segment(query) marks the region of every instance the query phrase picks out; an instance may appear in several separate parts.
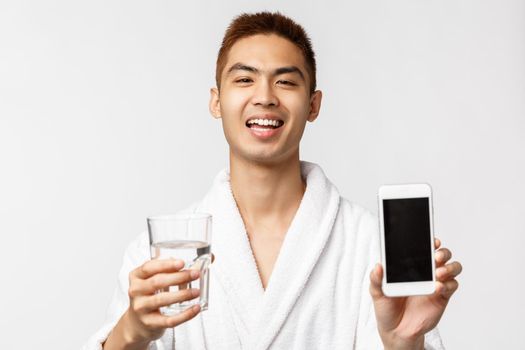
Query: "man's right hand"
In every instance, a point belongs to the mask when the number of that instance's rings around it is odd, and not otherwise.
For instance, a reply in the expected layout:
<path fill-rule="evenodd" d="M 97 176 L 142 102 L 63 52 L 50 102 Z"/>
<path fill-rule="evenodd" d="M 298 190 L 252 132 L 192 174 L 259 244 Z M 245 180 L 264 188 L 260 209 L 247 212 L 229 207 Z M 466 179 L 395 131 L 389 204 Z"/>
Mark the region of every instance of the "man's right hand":
<path fill-rule="evenodd" d="M 169 286 L 185 285 L 194 280 L 199 279 L 199 270 L 188 270 L 180 271 L 184 266 L 184 261 L 175 259 L 160 259 L 148 261 L 130 273 L 129 278 L 129 290 L 130 306 L 110 334 L 103 346 L 105 350 L 116 349 L 147 349 L 149 343 L 161 337 L 166 328 L 174 327 L 195 317 L 200 311 L 200 306 L 196 305 L 178 314 L 171 316 L 162 315 L 159 311 L 160 307 L 193 299 L 199 296 L 199 289 L 183 289 L 176 292 L 156 292 L 160 290 L 168 290 Z"/>

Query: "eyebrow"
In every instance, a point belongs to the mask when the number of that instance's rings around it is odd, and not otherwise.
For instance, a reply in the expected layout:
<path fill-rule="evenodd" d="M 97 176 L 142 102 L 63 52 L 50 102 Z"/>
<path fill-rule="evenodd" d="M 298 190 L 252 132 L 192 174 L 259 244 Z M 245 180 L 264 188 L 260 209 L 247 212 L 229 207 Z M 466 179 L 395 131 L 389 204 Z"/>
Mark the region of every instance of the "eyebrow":
<path fill-rule="evenodd" d="M 294 66 L 286 66 L 278 68 L 273 71 L 272 76 L 276 76 L 288 73 L 296 73 L 300 76 L 303 81 L 305 81 L 305 78 L 302 72 L 298 67 Z M 234 71 L 241 70 L 250 72 L 256 74 L 260 74 L 260 72 L 257 68 L 241 63 L 236 63 L 228 69 L 227 74 L 228 75 Z"/>

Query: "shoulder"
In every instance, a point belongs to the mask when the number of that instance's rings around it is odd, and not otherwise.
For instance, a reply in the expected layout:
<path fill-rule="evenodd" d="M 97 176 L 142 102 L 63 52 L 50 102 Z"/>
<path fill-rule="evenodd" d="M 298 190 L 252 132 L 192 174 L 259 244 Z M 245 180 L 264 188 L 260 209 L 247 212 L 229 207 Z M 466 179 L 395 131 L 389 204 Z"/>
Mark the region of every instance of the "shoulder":
<path fill-rule="evenodd" d="M 345 249 L 359 256 L 363 263 L 379 259 L 379 250 L 380 246 L 379 239 L 379 228 L 377 214 L 366 208 L 358 204 L 341 197 L 340 202 L 339 214 L 336 223 L 336 228 L 334 231 L 344 235 L 343 241 L 345 242 Z"/>
<path fill-rule="evenodd" d="M 350 262 L 347 264 L 351 267 L 353 276 L 365 286 L 368 281 L 368 274 L 376 263 L 380 261 L 380 239 L 378 219 L 377 214 L 368 209 L 363 206 L 341 197 L 340 204 L 337 226 L 334 230 L 339 239 L 338 240 L 342 249 Z"/>
<path fill-rule="evenodd" d="M 355 228 L 361 230 L 377 232 L 378 226 L 377 218 L 377 214 L 366 208 L 341 196 L 340 201 L 339 215 L 344 222 L 344 224 Z"/>

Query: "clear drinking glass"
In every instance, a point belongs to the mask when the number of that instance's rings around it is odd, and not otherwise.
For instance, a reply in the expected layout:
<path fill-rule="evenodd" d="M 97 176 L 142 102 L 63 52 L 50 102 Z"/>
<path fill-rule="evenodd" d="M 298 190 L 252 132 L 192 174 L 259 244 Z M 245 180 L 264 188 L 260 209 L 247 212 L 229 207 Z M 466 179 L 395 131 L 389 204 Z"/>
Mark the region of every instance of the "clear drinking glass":
<path fill-rule="evenodd" d="M 209 272 L 208 267 L 211 261 L 211 238 L 212 216 L 206 213 L 191 213 L 187 214 L 172 214 L 147 217 L 151 256 L 152 259 L 163 259 L 176 258 L 184 261 L 185 265 L 183 269 L 196 269 L 201 271 L 200 279 L 181 285 L 172 286 L 158 292 L 174 292 L 185 289 L 194 288 L 200 289 L 200 297 L 179 303 L 175 303 L 160 309 L 161 313 L 165 315 L 171 315 L 176 314 L 194 305 L 199 304 L 202 311 L 206 310 L 208 306 Z"/>

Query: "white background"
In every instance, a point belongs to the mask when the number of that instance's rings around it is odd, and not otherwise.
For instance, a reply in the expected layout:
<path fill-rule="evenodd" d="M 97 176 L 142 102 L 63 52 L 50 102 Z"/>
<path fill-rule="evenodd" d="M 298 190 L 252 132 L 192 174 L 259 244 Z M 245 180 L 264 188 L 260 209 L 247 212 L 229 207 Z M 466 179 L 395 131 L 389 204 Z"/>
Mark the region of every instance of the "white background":
<path fill-rule="evenodd" d="M 523 349 L 523 260 L 525 203 L 525 1 L 383 1 L 217 2 L 197 3 L 170 1 L 2 1 L 0 2 L 0 281 L 0 349 L 77 349 L 102 323 L 126 245 L 145 228 L 145 216 L 182 208 L 203 196 L 217 172 L 227 164 L 227 147 L 220 123 L 208 115 L 208 89 L 214 85 L 215 58 L 225 29 L 232 17 L 243 11 L 280 10 L 303 24 L 312 37 L 318 60 L 318 87 L 325 92 L 321 114 L 315 123 L 307 125 L 300 158 L 319 163 L 344 196 L 375 211 L 377 186 L 383 183 L 426 181 L 434 186 L 436 234 L 464 266 L 459 288 L 439 326 L 448 349 Z"/>

